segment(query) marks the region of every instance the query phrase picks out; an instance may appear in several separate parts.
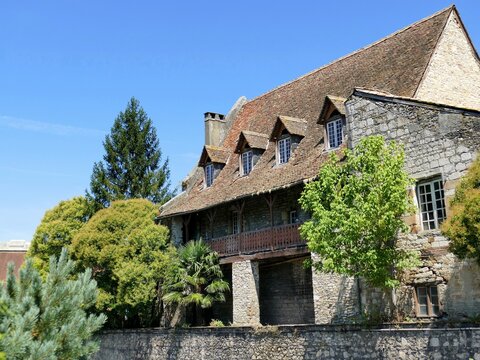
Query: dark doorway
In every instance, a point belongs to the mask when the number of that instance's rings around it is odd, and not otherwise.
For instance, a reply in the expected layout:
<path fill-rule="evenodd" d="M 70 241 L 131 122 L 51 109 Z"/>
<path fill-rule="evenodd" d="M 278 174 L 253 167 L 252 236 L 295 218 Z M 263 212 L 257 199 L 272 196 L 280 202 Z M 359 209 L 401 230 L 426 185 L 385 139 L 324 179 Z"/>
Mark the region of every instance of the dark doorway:
<path fill-rule="evenodd" d="M 224 280 L 228 282 L 230 287 L 230 291 L 225 294 L 225 302 L 220 302 L 213 305 L 212 312 L 212 319 L 220 320 L 226 325 L 233 323 L 233 307 L 232 284 L 232 264 L 225 264 L 221 266 L 224 277 Z"/>
<path fill-rule="evenodd" d="M 260 278 L 260 320 L 262 324 L 305 324 L 314 323 L 314 313 L 312 279 L 312 273 L 310 268 L 305 269 L 303 264 L 306 258 L 302 257 L 300 258 L 285 258 L 267 261 L 260 264 L 259 272 Z"/>

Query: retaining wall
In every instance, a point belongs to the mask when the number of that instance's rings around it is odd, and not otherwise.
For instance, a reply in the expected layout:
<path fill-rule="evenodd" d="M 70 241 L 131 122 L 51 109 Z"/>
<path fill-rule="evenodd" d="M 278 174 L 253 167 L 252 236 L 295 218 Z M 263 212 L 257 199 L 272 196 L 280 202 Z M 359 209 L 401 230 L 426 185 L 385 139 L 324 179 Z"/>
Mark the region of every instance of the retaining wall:
<path fill-rule="evenodd" d="M 242 359 L 264 359 L 268 360 L 283 359 L 469 359 L 480 360 L 480 328 L 467 326 L 447 328 L 421 327 L 417 324 L 367 329 L 357 326 L 290 326 L 253 328 L 203 328 L 181 329 L 142 329 L 119 331 L 106 331 L 100 336 L 101 348 L 94 358 L 96 360 L 149 359 L 206 359 L 211 360 Z"/>

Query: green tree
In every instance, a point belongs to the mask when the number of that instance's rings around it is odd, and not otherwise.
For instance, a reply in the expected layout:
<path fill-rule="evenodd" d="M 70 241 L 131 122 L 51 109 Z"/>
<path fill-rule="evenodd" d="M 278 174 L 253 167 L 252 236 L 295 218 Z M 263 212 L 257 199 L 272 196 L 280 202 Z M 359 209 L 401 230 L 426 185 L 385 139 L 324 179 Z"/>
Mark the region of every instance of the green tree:
<path fill-rule="evenodd" d="M 114 201 L 109 208 L 98 211 L 80 231 L 75 236 L 72 243 L 72 256 L 81 268 L 92 268 L 93 276 L 98 283 L 100 291 L 96 306 L 98 310 L 108 314 L 109 327 L 138 326 L 151 326 L 157 321 L 161 311 L 161 300 L 160 285 L 169 263 L 170 259 L 174 257 L 175 250 L 167 244 L 168 234 L 168 228 L 154 224 L 154 219 L 158 211 L 157 207 L 146 199 L 132 199 L 121 201 Z"/>
<path fill-rule="evenodd" d="M 49 260 L 51 256 L 59 257 L 63 247 L 69 247 L 74 236 L 92 215 L 92 208 L 88 201 L 83 197 L 75 197 L 69 200 L 62 201 L 53 208 L 46 212 L 40 224 L 37 228 L 26 256 L 33 258 L 35 267 L 40 270 L 42 275 L 46 275 L 48 271 Z"/>
<path fill-rule="evenodd" d="M 168 304 L 174 303 L 184 307 L 191 304 L 195 305 L 196 309 L 197 320 L 201 323 L 203 321 L 200 309 L 210 308 L 214 302 L 221 302 L 225 301 L 225 292 L 229 291 L 229 284 L 223 279 L 223 275 L 219 263 L 218 255 L 206 244 L 201 240 L 197 241 L 190 241 L 184 246 L 179 248 L 177 262 L 171 266 L 164 283 L 164 301 Z"/>
<path fill-rule="evenodd" d="M 9 264 L 6 286 L 0 287 L 0 301 L 2 308 L 0 315 L 0 330 L 3 334 L 0 343 L 1 350 L 6 353 L 8 359 L 79 359 L 95 352 L 99 346 L 91 338 L 94 333 L 99 330 L 105 321 L 105 315 L 95 315 L 87 313 L 88 309 L 95 304 L 97 293 L 96 282 L 91 279 L 91 271 L 87 270 L 83 273 L 77 275 L 76 279 L 72 279 L 74 264 L 68 257 L 65 249 L 61 254 L 58 262 L 53 256 L 50 261 L 50 271 L 44 282 L 29 259 L 20 271 L 18 282 L 15 278 L 13 264 Z"/>
<path fill-rule="evenodd" d="M 450 246 L 451 251 L 461 259 L 470 258 L 475 259 L 480 266 L 480 155 L 477 158 L 468 171 L 468 172 L 457 187 L 446 222 L 442 226 L 442 231 L 451 239 Z"/>
<path fill-rule="evenodd" d="M 381 136 L 373 136 L 362 139 L 353 151 L 345 149 L 345 157 L 341 163 L 334 154 L 321 168 L 317 180 L 307 184 L 300 198 L 301 207 L 312 214 L 312 218 L 301 226 L 301 235 L 308 240 L 308 248 L 319 255 L 321 260 L 313 264 L 317 270 L 362 277 L 371 285 L 384 288 L 393 288 L 399 284 L 398 275 L 401 271 L 416 264 L 416 254 L 396 246 L 399 232 L 408 230 L 402 217 L 412 211 L 412 201 L 407 192 L 407 188 L 411 185 L 411 180 L 404 169 L 404 150 L 393 141 L 387 145 Z"/>
<path fill-rule="evenodd" d="M 169 190 L 169 176 L 168 159 L 163 162 L 156 132 L 151 120 L 135 98 L 131 98 L 124 112 L 120 112 L 114 122 L 110 134 L 106 136 L 104 143 L 105 154 L 103 160 L 94 164 L 90 185 L 90 192 L 87 192 L 87 197 L 94 200 L 97 209 L 108 206 L 111 201 L 136 198 L 145 198 L 155 203 L 160 204 L 166 202 L 172 195 Z"/>

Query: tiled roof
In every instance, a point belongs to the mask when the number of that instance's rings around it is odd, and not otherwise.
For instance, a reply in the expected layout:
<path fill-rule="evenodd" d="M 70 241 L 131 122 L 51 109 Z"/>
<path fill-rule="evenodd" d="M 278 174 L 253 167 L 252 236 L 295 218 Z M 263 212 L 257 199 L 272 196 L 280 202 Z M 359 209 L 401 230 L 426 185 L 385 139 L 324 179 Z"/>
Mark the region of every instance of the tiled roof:
<path fill-rule="evenodd" d="M 413 97 L 453 7 L 451 7 L 420 21 L 377 42 L 279 87 L 244 104 L 230 128 L 222 145 L 231 154 L 227 163 L 210 188 L 203 188 L 201 177 L 193 178 L 194 183 L 189 190 L 162 207 L 160 217 L 192 212 L 211 207 L 221 203 L 294 185 L 315 177 L 320 166 L 328 155 L 324 152 L 323 127 L 317 124 L 324 101 L 327 95 L 346 99 L 356 86 L 379 90 L 400 96 Z M 249 176 L 239 176 L 239 155 L 234 153 L 241 131 L 250 131 L 262 134 L 271 134 L 279 116 L 287 116 L 299 119 L 305 119 L 307 123 L 305 135 L 287 163 L 277 167 L 275 159 L 275 143 L 271 141 Z"/>

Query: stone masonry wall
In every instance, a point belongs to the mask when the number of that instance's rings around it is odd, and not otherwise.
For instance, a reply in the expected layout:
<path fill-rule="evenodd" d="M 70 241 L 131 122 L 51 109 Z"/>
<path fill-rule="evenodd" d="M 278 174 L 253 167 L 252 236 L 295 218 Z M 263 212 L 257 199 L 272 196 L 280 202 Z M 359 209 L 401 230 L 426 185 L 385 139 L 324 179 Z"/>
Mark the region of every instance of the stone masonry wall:
<path fill-rule="evenodd" d="M 259 273 L 258 262 L 248 260 L 232 263 L 232 284 L 233 306 L 233 324 L 238 325 L 256 325 L 260 324 L 259 284 Z"/>
<path fill-rule="evenodd" d="M 335 274 L 323 273 L 316 271 L 312 268 L 312 280 L 315 324 L 343 323 L 350 322 L 352 318 L 358 318 L 360 310 L 359 307 L 359 296 L 357 283 L 354 278 Z M 312 261 L 315 262 L 319 261 L 318 255 L 312 254 Z"/>
<path fill-rule="evenodd" d="M 414 325 L 391 328 L 366 329 L 358 327 L 320 326 L 307 326 L 271 327 L 253 329 L 249 328 L 205 328 L 164 330 L 160 329 L 145 329 L 104 332 L 99 338 L 101 343 L 100 350 L 92 359 L 98 360 L 114 360 L 147 359 L 151 360 L 170 359 L 220 360 L 261 359 L 269 360 L 284 359 L 294 360 L 299 359 L 398 359 L 402 360 L 413 359 L 469 359 L 480 360 L 480 328 L 420 328 Z"/>
<path fill-rule="evenodd" d="M 480 109 L 480 64 L 469 41 L 461 27 L 460 22 L 456 15 L 452 13 L 449 19 L 421 83 L 415 95 L 415 98 L 452 105 L 476 109 Z"/>
<path fill-rule="evenodd" d="M 447 108 L 428 105 L 415 106 L 407 102 L 399 103 L 371 99 L 360 96 L 353 96 L 346 102 L 347 114 L 347 133 L 349 146 L 353 146 L 364 136 L 381 134 L 388 140 L 394 140 L 404 145 L 405 151 L 406 169 L 414 179 L 421 180 L 436 176 L 442 179 L 448 210 L 448 202 L 454 194 L 455 186 L 471 164 L 480 148 L 480 116 L 476 113 L 467 113 Z M 438 229 L 426 231 L 422 229 L 419 213 L 405 218 L 406 222 L 410 227 L 410 233 L 402 235 L 399 246 L 419 251 L 423 265 L 403 275 L 403 286 L 398 290 L 399 304 L 405 317 L 416 317 L 415 309 L 414 294 L 415 285 L 437 286 L 442 314 L 451 318 L 474 317 L 480 313 L 480 270 L 477 265 L 467 261 L 460 261 L 448 251 L 449 240 L 441 235 Z M 384 293 L 365 288 L 361 290 L 362 294 L 362 307 L 368 309 L 385 303 Z M 417 199 L 414 186 L 410 191 L 415 203 Z"/>

